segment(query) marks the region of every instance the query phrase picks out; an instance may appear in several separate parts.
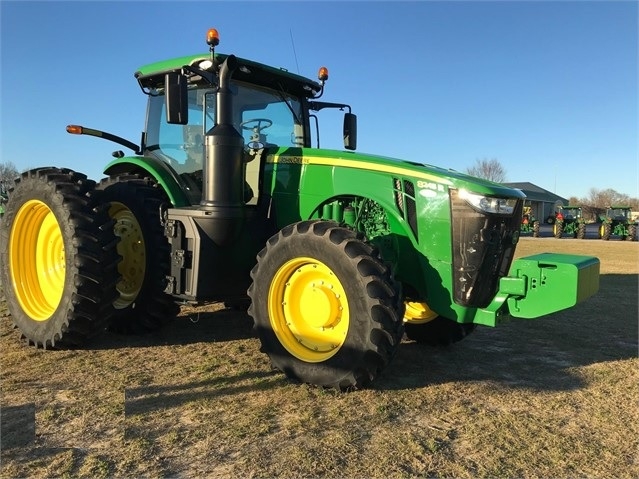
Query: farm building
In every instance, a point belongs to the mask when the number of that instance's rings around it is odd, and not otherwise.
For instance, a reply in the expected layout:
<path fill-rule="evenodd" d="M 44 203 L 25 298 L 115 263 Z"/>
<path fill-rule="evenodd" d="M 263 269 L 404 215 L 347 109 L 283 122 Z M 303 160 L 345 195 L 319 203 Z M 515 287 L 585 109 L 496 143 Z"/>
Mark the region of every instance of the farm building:
<path fill-rule="evenodd" d="M 514 183 L 504 183 L 505 186 L 521 190 L 527 197 L 524 204 L 526 206 L 530 206 L 533 214 L 535 218 L 545 221 L 550 216 L 554 217 L 555 209 L 555 205 L 560 204 L 564 206 L 568 206 L 568 200 L 529 182 L 518 182 Z"/>

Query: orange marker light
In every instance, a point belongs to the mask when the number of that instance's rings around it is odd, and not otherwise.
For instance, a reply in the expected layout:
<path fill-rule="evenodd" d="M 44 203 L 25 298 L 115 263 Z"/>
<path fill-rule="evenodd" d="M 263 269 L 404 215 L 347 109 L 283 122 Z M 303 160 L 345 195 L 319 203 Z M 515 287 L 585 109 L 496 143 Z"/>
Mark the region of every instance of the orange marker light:
<path fill-rule="evenodd" d="M 217 30 L 213 28 L 212 28 L 208 30 L 207 35 L 207 44 L 211 46 L 217 46 L 219 43 L 219 34 Z"/>
<path fill-rule="evenodd" d="M 329 75 L 328 70 L 326 67 L 321 67 L 319 70 L 318 74 L 318 78 L 320 81 L 324 81 L 328 80 Z"/>
<path fill-rule="evenodd" d="M 71 134 L 82 134 L 83 130 L 82 126 L 76 125 L 69 125 L 66 127 L 66 131 Z"/>

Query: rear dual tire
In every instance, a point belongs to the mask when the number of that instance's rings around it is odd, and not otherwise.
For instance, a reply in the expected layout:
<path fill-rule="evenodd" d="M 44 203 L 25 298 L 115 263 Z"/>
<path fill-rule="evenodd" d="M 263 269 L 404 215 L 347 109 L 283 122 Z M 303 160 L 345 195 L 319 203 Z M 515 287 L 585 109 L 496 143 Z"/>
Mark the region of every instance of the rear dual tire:
<path fill-rule="evenodd" d="M 586 224 L 584 223 L 579 223 L 577 230 L 576 237 L 578 239 L 584 239 L 586 235 Z"/>
<path fill-rule="evenodd" d="M 28 343 L 44 348 L 76 347 L 105 329 L 113 313 L 112 301 L 117 297 L 116 291 L 118 255 L 110 217 L 98 191 L 94 191 L 95 182 L 83 175 L 67 169 L 51 168 L 40 168 L 23 173 L 10 193 L 3 219 L 0 223 L 0 277 L 10 313 L 14 323 Z"/>
<path fill-rule="evenodd" d="M 164 292 L 166 278 L 170 271 L 170 247 L 161 222 L 160 211 L 163 204 L 170 204 L 164 192 L 153 180 L 136 175 L 126 174 L 103 179 L 96 188 L 102 192 L 102 201 L 109 204 L 108 212 L 115 224 L 113 228 L 116 236 L 120 239 L 117 248 L 122 260 L 117 267 L 121 278 L 117 284 L 118 295 L 114 302 L 114 314 L 109 327 L 112 331 L 125 334 L 141 334 L 157 330 L 175 317 L 179 309 L 172 297 Z"/>

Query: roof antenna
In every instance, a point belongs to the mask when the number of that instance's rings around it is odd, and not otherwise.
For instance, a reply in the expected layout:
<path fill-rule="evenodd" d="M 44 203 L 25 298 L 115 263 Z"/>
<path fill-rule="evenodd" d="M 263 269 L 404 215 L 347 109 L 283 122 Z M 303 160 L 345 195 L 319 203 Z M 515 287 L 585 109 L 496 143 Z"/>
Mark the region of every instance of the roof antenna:
<path fill-rule="evenodd" d="M 295 60 L 297 69 L 297 73 L 300 74 L 299 66 L 296 53 L 293 36 L 292 33 L 292 29 L 289 29 L 290 36 L 293 50 Z"/>

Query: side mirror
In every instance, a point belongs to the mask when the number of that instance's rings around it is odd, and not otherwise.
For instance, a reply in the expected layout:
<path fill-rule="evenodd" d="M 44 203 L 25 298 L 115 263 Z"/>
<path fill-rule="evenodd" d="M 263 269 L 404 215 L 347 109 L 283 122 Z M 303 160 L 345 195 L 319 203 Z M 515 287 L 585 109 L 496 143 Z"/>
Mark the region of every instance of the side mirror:
<path fill-rule="evenodd" d="M 344 114 L 343 138 L 344 138 L 344 147 L 349 150 L 355 150 L 357 145 L 357 116 L 349 112 Z"/>
<path fill-rule="evenodd" d="M 165 91 L 166 113 L 167 124 L 177 124 L 186 125 L 188 122 L 188 105 L 187 82 L 186 76 L 180 73 L 174 72 L 170 72 L 165 75 Z"/>

